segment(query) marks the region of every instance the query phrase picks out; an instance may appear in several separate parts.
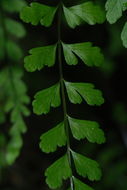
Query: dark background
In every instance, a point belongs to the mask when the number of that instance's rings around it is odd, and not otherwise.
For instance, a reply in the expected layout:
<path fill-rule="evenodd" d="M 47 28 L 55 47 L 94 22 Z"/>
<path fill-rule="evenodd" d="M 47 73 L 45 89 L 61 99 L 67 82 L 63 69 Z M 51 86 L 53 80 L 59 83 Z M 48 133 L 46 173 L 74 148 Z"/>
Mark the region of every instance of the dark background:
<path fill-rule="evenodd" d="M 71 145 L 73 149 L 90 157 L 99 161 L 103 171 L 102 181 L 90 184 L 99 190 L 101 189 L 105 190 L 116 189 L 125 190 L 127 187 L 127 110 L 127 92 L 126 88 L 127 74 L 127 50 L 122 45 L 120 38 L 120 34 L 123 25 L 126 19 L 126 15 L 123 15 L 123 18 L 119 20 L 116 24 L 111 25 L 106 22 L 101 25 L 90 26 L 86 24 L 75 29 L 69 29 L 63 17 L 62 34 L 62 40 L 67 43 L 92 42 L 96 46 L 100 46 L 105 57 L 105 63 L 101 69 L 86 67 L 79 59 L 79 64 L 75 66 L 68 66 L 63 62 L 64 78 L 69 81 L 94 83 L 96 87 L 102 90 L 105 98 L 105 103 L 100 107 L 91 107 L 83 103 L 80 105 L 75 105 L 68 103 L 67 107 L 69 115 L 82 119 L 94 120 L 98 121 L 105 132 L 108 141 L 103 145 L 91 144 L 84 140 L 79 142 L 72 139 Z M 31 116 L 25 119 L 28 127 L 27 133 L 23 136 L 24 140 L 24 144 L 20 156 L 16 161 L 14 165 L 4 169 L 2 172 L 2 176 L 0 182 L 0 190 L 47 190 L 48 188 L 45 183 L 44 170 L 59 157 L 62 155 L 65 150 L 64 148 L 59 149 L 56 153 L 49 154 L 47 155 L 41 152 L 39 148 L 39 141 L 40 135 L 61 121 L 63 117 L 62 107 L 56 109 L 52 109 L 50 113 L 44 116 L 37 116 L 31 113 Z M 28 33 L 25 38 L 19 42 L 24 51 L 24 54 L 27 55 L 30 48 L 51 44 L 57 41 L 57 20 L 56 18 L 51 28 L 45 28 L 41 26 L 34 27 L 29 24 L 24 24 Z M 29 73 L 25 72 L 24 79 L 28 87 L 28 93 L 32 101 L 33 97 L 36 92 L 53 84 L 59 79 L 58 64 L 57 60 L 54 68 L 45 68 L 39 72 Z M 46 0 L 46 4 L 54 5 L 57 1 Z M 78 1 L 66 1 L 68 5 L 74 4 Z M 18 20 L 19 20 L 18 16 L 10 15 Z M 45 3 L 45 0 L 41 0 L 37 2 Z M 29 105 L 31 111 L 33 106 Z M 87 183 L 90 183 L 86 180 Z"/>

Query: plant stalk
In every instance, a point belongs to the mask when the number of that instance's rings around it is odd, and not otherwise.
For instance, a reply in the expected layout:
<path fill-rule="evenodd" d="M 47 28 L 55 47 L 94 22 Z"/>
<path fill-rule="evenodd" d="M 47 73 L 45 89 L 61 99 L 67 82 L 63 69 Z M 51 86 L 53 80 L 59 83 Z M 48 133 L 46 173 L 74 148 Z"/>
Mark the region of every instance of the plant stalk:
<path fill-rule="evenodd" d="M 67 110 L 67 106 L 65 94 L 65 90 L 64 81 L 63 75 L 62 58 L 62 50 L 61 33 L 61 23 L 62 17 L 61 19 L 62 13 L 62 3 L 61 1 L 59 5 L 58 18 L 58 56 L 59 66 L 60 82 L 61 88 L 62 102 L 63 106 L 64 122 L 65 131 L 67 138 L 67 154 L 70 167 L 72 168 L 71 154 L 70 147 L 70 143 L 69 126 L 68 119 Z M 74 190 L 74 186 L 73 179 L 74 178 L 70 177 L 70 182 L 71 190 Z"/>

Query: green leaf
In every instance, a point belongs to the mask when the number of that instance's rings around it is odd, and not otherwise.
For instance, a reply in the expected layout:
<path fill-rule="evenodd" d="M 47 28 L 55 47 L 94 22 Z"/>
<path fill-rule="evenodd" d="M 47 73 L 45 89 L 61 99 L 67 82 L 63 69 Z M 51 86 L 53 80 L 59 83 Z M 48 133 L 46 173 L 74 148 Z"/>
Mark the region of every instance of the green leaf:
<path fill-rule="evenodd" d="M 87 138 L 88 141 L 93 143 L 97 142 L 95 143 L 101 144 L 105 142 L 105 138 L 104 133 L 99 127 L 99 124 L 97 122 L 84 120 L 80 120 L 69 117 L 68 118 L 69 122 L 72 132 L 73 136 L 78 140 L 80 140 L 86 138 Z"/>
<path fill-rule="evenodd" d="M 24 27 L 21 23 L 16 21 L 9 18 L 6 18 L 5 21 L 6 30 L 11 34 L 17 37 L 17 38 L 21 38 L 25 36 L 26 34 L 25 28 Z"/>
<path fill-rule="evenodd" d="M 92 43 L 88 42 L 83 43 L 69 44 L 64 44 L 63 42 L 62 46 L 63 44 L 63 48 L 65 59 L 67 63 L 67 64 L 71 65 L 75 65 L 79 62 L 78 61 L 76 57 L 75 54 L 88 66 L 96 66 L 98 67 L 102 65 L 104 61 L 104 57 L 99 47 L 92 47 Z"/>
<path fill-rule="evenodd" d="M 46 114 L 50 111 L 50 107 L 55 107 L 53 108 L 60 106 L 61 102 L 60 93 L 60 84 L 58 83 L 46 89 L 40 91 L 36 93 L 35 98 L 35 100 L 33 102 L 33 107 L 34 113 L 39 114 L 37 115 Z"/>
<path fill-rule="evenodd" d="M 111 25 L 112 24 L 114 23 L 122 16 L 122 12 L 126 9 L 124 7 L 125 5 L 123 4 L 127 3 L 127 0 L 107 0 L 105 8 L 106 8 L 107 13 L 106 15 L 107 19 Z"/>
<path fill-rule="evenodd" d="M 85 184 L 78 179 L 74 177 L 73 178 L 75 190 L 92 190 L 94 189 L 89 186 Z"/>
<path fill-rule="evenodd" d="M 57 146 L 61 147 L 66 145 L 66 139 L 67 141 L 64 127 L 64 123 L 62 122 L 60 123 L 55 127 L 47 132 L 43 134 L 42 135 L 40 139 L 41 139 L 40 146 L 41 150 L 47 153 L 52 152 L 54 152 L 57 148 Z"/>
<path fill-rule="evenodd" d="M 26 2 L 23 0 L 10 0 L 12 1 L 8 0 L 1 0 L 2 6 L 4 10 L 11 13 L 14 12 L 20 12 L 23 7 L 26 6 Z"/>
<path fill-rule="evenodd" d="M 69 26 L 72 28 L 74 28 L 79 25 L 84 21 L 91 25 L 97 24 L 95 23 L 102 24 L 105 20 L 105 12 L 103 8 L 98 5 L 97 5 L 91 1 L 87 2 L 86 2 L 79 5 L 74 6 L 67 8 L 67 7 L 65 8 L 64 6 L 64 11 L 65 17 Z"/>
<path fill-rule="evenodd" d="M 123 28 L 121 35 L 121 37 L 124 47 L 127 48 L 127 22 L 126 22 Z"/>
<path fill-rule="evenodd" d="M 82 176 L 84 177 L 88 177 L 88 179 L 92 181 L 96 180 L 100 180 L 101 176 L 101 171 L 99 167 L 99 164 L 95 161 L 84 156 L 73 151 L 72 150 L 72 155 L 76 169 L 77 173 Z"/>
<path fill-rule="evenodd" d="M 46 170 L 45 174 L 46 178 L 47 176 L 46 181 L 50 188 L 55 189 L 59 187 L 61 187 L 62 183 L 62 180 L 65 180 L 69 178 L 69 176 L 70 178 L 72 174 L 71 169 L 69 165 L 69 161 L 68 160 L 67 155 L 66 155 L 62 157 L 54 163 Z"/>
<path fill-rule="evenodd" d="M 11 59 L 11 60 L 16 62 L 20 60 L 23 56 L 23 54 L 22 50 L 19 46 L 19 44 L 18 46 L 15 42 L 11 41 L 8 41 L 6 44 L 6 46 L 8 54 L 9 59 Z"/>
<path fill-rule="evenodd" d="M 52 66 L 55 64 L 56 50 L 57 45 L 55 45 L 57 44 L 53 45 L 41 47 L 31 49 L 29 52 L 31 55 L 25 57 L 24 61 L 25 63 L 25 67 L 27 71 L 32 72 L 37 71 L 35 70 L 40 70 L 45 66 L 51 67 Z"/>
<path fill-rule="evenodd" d="M 52 24 L 57 8 L 58 7 L 52 7 L 38 3 L 34 2 L 36 3 L 31 3 L 31 6 L 24 7 L 22 11 L 21 12 L 20 16 L 23 21 L 27 23 L 31 23 L 33 25 L 38 25 L 40 21 L 41 25 L 43 25 L 47 27 L 48 27 Z"/>
<path fill-rule="evenodd" d="M 67 92 L 70 102 L 75 104 L 79 103 L 79 105 L 82 101 L 82 97 L 87 103 L 87 104 L 91 105 L 95 105 L 99 106 L 104 103 L 104 99 L 102 95 L 102 92 L 100 90 L 94 89 L 94 85 L 90 83 L 74 83 L 65 81 L 65 85 L 67 90 Z"/>

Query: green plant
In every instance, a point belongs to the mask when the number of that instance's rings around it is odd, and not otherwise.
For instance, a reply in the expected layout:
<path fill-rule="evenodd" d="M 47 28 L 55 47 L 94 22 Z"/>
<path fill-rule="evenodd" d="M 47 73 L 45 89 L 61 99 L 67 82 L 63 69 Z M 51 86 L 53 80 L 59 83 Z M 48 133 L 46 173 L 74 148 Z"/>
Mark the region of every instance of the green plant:
<path fill-rule="evenodd" d="M 67 110 L 67 102 L 66 95 L 68 95 L 69 101 L 74 104 L 79 104 L 83 101 L 92 106 L 96 105 L 99 106 L 104 103 L 101 91 L 96 89 L 92 83 L 69 82 L 64 79 L 62 51 L 64 55 L 65 61 L 68 65 L 74 65 L 78 64 L 78 59 L 79 57 L 86 66 L 101 66 L 104 60 L 104 58 L 99 47 L 94 47 L 91 42 L 78 43 L 74 44 L 67 44 L 62 41 L 61 36 L 62 16 L 64 15 L 69 27 L 73 28 L 85 22 L 91 25 L 98 23 L 100 24 L 105 21 L 105 13 L 103 8 L 98 4 L 91 1 L 69 7 L 65 5 L 60 1 L 59 5 L 54 7 L 37 3 L 31 3 L 30 6 L 24 7 L 20 16 L 23 21 L 37 26 L 40 22 L 41 26 L 50 27 L 57 13 L 58 20 L 58 41 L 54 44 L 48 45 L 41 47 L 34 48 L 29 51 L 30 55 L 24 58 L 26 71 L 32 72 L 40 70 L 45 66 L 49 67 L 54 66 L 56 59 L 56 52 L 58 56 L 57 61 L 59 65 L 59 81 L 51 86 L 36 93 L 33 102 L 33 110 L 36 115 L 46 114 L 53 108 L 59 107 L 62 102 L 63 108 L 63 121 L 58 122 L 56 126 L 47 132 L 41 135 L 40 147 L 42 151 L 48 153 L 56 151 L 57 147 L 66 146 L 67 151 L 64 156 L 63 156 L 53 163 L 45 172 L 46 181 L 50 188 L 54 189 L 62 186 L 62 180 L 70 179 L 70 190 L 74 189 L 78 190 L 85 189 L 92 190 L 92 188 L 74 177 L 74 165 L 78 174 L 83 177 L 88 177 L 88 179 L 92 181 L 101 179 L 101 171 L 98 163 L 93 160 L 73 151 L 71 148 L 71 144 L 70 135 L 72 134 L 74 138 L 78 140 L 86 138 L 89 142 L 101 144 L 105 142 L 104 132 L 99 128 L 99 124 L 94 121 L 75 119 L 68 115 Z"/>
<path fill-rule="evenodd" d="M 14 13 L 18 13 L 26 4 L 24 0 L 19 1 L 17 0 L 1 0 L 0 3 L 0 60 L 1 64 L 0 79 L 0 122 L 1 126 L 0 139 L 0 168 L 4 167 L 4 166 L 13 164 L 16 159 L 19 155 L 23 142 L 22 138 L 22 134 L 26 132 L 27 129 L 24 121 L 23 116 L 29 116 L 29 111 L 26 106 L 29 102 L 29 98 L 26 94 L 27 89 L 25 84 L 22 79 L 23 75 L 23 69 L 19 63 L 23 55 L 22 50 L 18 44 L 18 40 L 24 37 L 26 33 L 24 26 L 19 22 L 8 16 L 9 14 Z M 4 128 L 4 124 L 7 123 L 8 127 L 7 132 Z M 9 122 L 7 121 L 9 117 Z"/>

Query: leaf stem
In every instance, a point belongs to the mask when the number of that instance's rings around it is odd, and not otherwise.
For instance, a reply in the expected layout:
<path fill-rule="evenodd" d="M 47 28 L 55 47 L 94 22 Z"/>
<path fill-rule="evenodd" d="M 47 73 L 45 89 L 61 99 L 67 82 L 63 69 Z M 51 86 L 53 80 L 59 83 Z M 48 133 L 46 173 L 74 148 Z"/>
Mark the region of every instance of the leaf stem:
<path fill-rule="evenodd" d="M 59 5 L 58 18 L 58 56 L 59 66 L 60 82 L 61 88 L 62 102 L 63 106 L 64 122 L 65 131 L 67 138 L 67 154 L 70 166 L 72 168 L 71 154 L 70 147 L 70 142 L 69 127 L 68 118 L 67 111 L 67 107 L 65 94 L 65 90 L 64 81 L 63 74 L 62 59 L 62 50 L 61 35 L 61 24 L 62 8 L 62 3 L 61 1 Z M 74 185 L 72 176 L 71 175 L 70 180 L 71 190 L 74 190 Z"/>

